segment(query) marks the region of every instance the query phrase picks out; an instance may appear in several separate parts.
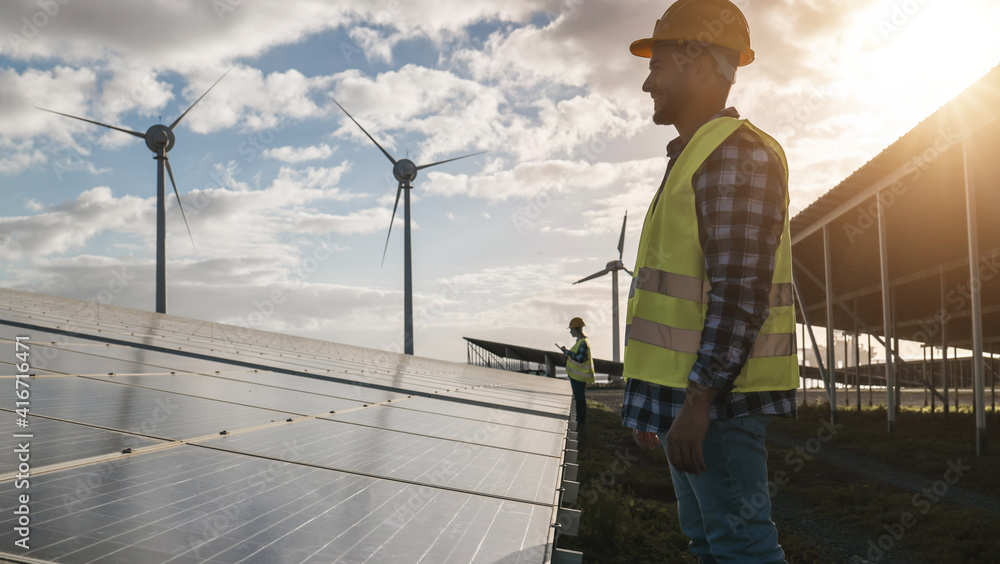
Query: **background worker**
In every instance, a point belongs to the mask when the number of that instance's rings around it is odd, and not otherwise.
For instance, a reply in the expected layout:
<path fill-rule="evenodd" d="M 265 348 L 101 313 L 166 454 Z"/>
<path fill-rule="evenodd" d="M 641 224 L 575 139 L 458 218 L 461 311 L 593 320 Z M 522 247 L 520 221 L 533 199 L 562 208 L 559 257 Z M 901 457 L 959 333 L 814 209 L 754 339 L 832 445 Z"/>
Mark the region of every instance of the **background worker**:
<path fill-rule="evenodd" d="M 574 317 L 569 324 L 570 333 L 577 340 L 573 347 L 568 349 L 560 345 L 556 344 L 567 356 L 566 371 L 571 383 L 576 409 L 578 429 L 586 423 L 587 410 L 585 394 L 586 384 L 595 382 L 593 360 L 590 346 L 586 336 L 583 332 L 584 322 L 581 317 Z"/>
<path fill-rule="evenodd" d="M 679 136 L 667 145 L 668 166 L 664 180 L 653 197 L 643 225 L 627 316 L 624 375 L 627 379 L 622 416 L 640 446 L 654 448 L 662 444 L 668 457 L 683 532 L 690 538 L 690 549 L 705 563 L 776 563 L 785 561 L 770 514 L 770 499 L 748 516 L 744 502 L 759 493 L 759 483 L 768 484 L 764 438 L 771 416 L 796 417 L 795 390 L 799 382 L 795 342 L 788 207 L 787 165 L 781 145 L 726 105 L 736 68 L 754 61 L 747 22 L 738 8 L 727 0 L 680 0 L 672 4 L 656 24 L 652 37 L 633 42 L 631 53 L 650 59 L 648 77 L 642 87 L 654 100 L 654 124 L 675 126 Z"/>

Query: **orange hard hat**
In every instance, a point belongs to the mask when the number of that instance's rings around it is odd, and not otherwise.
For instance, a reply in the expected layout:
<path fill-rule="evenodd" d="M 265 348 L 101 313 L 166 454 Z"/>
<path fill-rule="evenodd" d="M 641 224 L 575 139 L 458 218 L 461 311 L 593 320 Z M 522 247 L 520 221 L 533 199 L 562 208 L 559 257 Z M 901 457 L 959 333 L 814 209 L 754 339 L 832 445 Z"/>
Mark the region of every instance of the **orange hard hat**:
<path fill-rule="evenodd" d="M 743 14 L 736 5 L 727 0 L 679 0 L 668 8 L 661 18 L 655 24 L 652 37 L 637 40 L 631 44 L 630 51 L 637 56 L 647 58 L 652 57 L 652 47 L 656 41 L 665 41 L 682 43 L 688 41 L 716 45 L 739 52 L 740 56 L 739 66 L 749 65 L 756 57 L 750 46 L 749 26 Z"/>
<path fill-rule="evenodd" d="M 569 328 L 580 328 L 585 327 L 584 321 L 579 317 L 574 317 L 569 324 Z"/>

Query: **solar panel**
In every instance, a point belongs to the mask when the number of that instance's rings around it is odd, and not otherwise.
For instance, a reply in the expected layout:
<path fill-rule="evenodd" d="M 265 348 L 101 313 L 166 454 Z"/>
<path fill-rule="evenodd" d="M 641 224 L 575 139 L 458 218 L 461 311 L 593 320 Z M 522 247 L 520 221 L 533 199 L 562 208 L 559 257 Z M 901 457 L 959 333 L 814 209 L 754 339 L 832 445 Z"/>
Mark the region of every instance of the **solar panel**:
<path fill-rule="evenodd" d="M 0 289 L 0 451 L 0 558 L 24 562 L 426 562 L 547 562 L 552 556 L 571 396 L 566 382 L 54 297 Z M 18 378 L 17 337 L 27 337 L 31 378 Z M 27 505 L 28 542 L 17 529 L 21 505 Z M 28 477 L 16 454 L 30 449 Z"/>

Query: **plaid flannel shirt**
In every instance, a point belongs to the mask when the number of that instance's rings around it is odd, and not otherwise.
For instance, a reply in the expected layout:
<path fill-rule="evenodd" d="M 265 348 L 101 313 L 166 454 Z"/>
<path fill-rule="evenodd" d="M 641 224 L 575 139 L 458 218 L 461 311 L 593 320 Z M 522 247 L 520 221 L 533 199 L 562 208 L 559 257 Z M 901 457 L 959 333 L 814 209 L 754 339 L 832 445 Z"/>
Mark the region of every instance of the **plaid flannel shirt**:
<path fill-rule="evenodd" d="M 567 349 L 566 355 L 573 360 L 578 363 L 582 363 L 587 360 L 588 356 L 588 342 L 584 339 L 580 346 L 576 354 Z"/>
<path fill-rule="evenodd" d="M 778 157 L 757 134 L 742 126 L 722 143 L 696 171 L 692 180 L 698 214 L 699 232 L 711 288 L 705 324 L 697 357 L 689 375 L 689 381 L 721 390 L 710 409 L 711 420 L 763 414 L 796 418 L 796 391 L 731 392 L 735 380 L 741 371 L 769 309 L 768 299 L 777 248 L 784 222 L 784 198 L 787 187 L 785 172 Z M 684 402 L 686 390 L 630 378 L 626 386 L 622 412 L 623 426 L 643 431 L 662 432 L 668 430 Z M 686 144 L 679 136 L 667 145 L 668 164 L 664 182 Z M 738 111 L 730 107 L 712 117 L 739 117 Z"/>

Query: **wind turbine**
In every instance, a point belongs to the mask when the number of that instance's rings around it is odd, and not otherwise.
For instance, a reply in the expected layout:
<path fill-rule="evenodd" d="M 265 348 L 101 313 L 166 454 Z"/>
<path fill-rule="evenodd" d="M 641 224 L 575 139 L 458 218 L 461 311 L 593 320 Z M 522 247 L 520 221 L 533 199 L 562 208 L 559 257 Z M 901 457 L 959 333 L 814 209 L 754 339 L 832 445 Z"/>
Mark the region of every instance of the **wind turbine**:
<path fill-rule="evenodd" d="M 165 189 L 164 168 L 169 176 L 193 247 L 194 242 L 179 195 L 167 154 L 173 147 L 175 143 L 174 129 L 196 104 L 236 66 L 229 69 L 200 97 L 172 123 L 168 126 L 157 124 L 150 127 L 143 133 L 39 107 L 37 109 L 90 123 L 126 133 L 144 139 L 147 146 L 155 154 L 154 158 L 157 162 L 157 249 L 156 294 L 156 313 L 166 314 L 166 275 L 165 252 Z"/>
<path fill-rule="evenodd" d="M 619 302 L 618 279 L 618 271 L 623 270 L 631 276 L 634 276 L 633 272 L 626 268 L 621 260 L 624 246 L 625 231 L 627 219 L 627 211 L 626 211 L 618 244 L 619 258 L 616 260 L 608 262 L 605 269 L 580 280 L 573 284 L 577 284 L 600 277 L 610 272 L 612 274 L 613 310 L 613 358 L 614 362 L 620 362 Z"/>
<path fill-rule="evenodd" d="M 405 189 L 404 207 L 404 354 L 413 355 L 412 276 L 410 212 L 410 195 L 411 183 L 416 177 L 419 170 L 484 153 L 485 151 L 474 153 L 419 166 L 407 158 L 396 160 L 360 125 L 346 109 L 333 99 L 335 103 L 365 134 L 381 151 L 393 165 L 393 175 L 399 181 L 382 260 L 383 266 L 392 226 L 399 201 L 401 192 Z"/>

